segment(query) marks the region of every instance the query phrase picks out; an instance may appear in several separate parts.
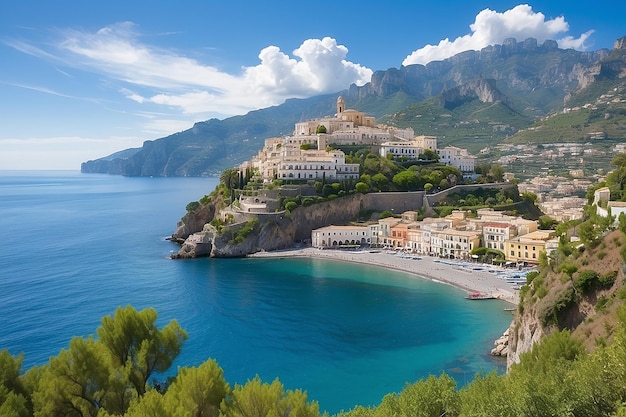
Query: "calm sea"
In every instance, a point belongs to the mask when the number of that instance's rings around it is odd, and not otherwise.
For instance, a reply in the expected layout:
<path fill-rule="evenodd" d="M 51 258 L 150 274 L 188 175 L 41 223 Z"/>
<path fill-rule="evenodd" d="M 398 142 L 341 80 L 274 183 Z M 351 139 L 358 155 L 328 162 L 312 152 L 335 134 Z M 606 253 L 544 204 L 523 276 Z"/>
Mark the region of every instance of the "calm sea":
<path fill-rule="evenodd" d="M 278 377 L 288 389 L 303 388 L 323 409 L 332 413 L 358 405 L 376 405 L 386 393 L 399 391 L 408 382 L 445 371 L 463 385 L 477 374 L 503 368 L 486 353 L 512 319 L 505 303 L 494 300 L 479 302 L 465 300 L 461 290 L 385 269 L 329 261 L 298 259 L 221 259 L 169 260 L 168 255 L 179 247 L 165 240 L 175 229 L 187 203 L 213 191 L 218 180 L 195 178 L 130 178 L 65 171 L 43 172 L 0 171 L 0 348 L 25 355 L 24 368 L 43 363 L 67 346 L 72 337 L 93 335 L 103 316 L 112 314 L 117 306 L 154 307 L 159 313 L 159 326 L 175 318 L 190 335 L 175 366 L 197 366 L 209 358 L 216 358 L 230 384 L 243 383 L 258 374 L 267 383 Z"/>

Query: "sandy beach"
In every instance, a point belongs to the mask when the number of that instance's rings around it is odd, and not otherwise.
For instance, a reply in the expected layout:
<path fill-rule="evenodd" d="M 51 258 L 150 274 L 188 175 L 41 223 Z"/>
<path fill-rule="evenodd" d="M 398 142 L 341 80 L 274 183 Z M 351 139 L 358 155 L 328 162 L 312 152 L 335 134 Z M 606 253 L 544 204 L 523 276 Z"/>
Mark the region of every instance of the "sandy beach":
<path fill-rule="evenodd" d="M 399 270 L 415 275 L 423 279 L 428 279 L 457 287 L 465 290 L 469 293 L 477 292 L 494 296 L 512 304 L 518 304 L 518 291 L 514 290 L 514 285 L 498 277 L 496 273 L 496 268 L 480 264 L 476 264 L 455 260 L 447 260 L 426 256 L 402 256 L 384 251 L 368 250 L 353 251 L 349 250 L 318 249 L 309 247 L 277 251 L 255 253 L 248 257 L 273 257 L 277 258 L 292 257 L 303 257 L 329 259 L 368 264 Z"/>

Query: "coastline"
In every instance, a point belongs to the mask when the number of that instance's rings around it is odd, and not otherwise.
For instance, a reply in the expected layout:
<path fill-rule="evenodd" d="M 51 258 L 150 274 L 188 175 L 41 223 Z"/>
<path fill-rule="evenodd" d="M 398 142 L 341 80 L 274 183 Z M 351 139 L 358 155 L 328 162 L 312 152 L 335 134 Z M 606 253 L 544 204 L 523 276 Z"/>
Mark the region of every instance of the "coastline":
<path fill-rule="evenodd" d="M 432 281 L 457 287 L 471 293 L 477 292 L 482 294 L 491 295 L 501 300 L 517 305 L 519 300 L 518 291 L 514 289 L 514 285 L 500 278 L 496 274 L 497 269 L 486 265 L 463 262 L 456 260 L 446 260 L 428 256 L 411 257 L 413 256 L 402 257 L 396 254 L 383 251 L 371 250 L 362 250 L 356 251 L 336 249 L 319 249 L 309 247 L 305 248 L 296 248 L 276 251 L 258 252 L 247 256 L 251 258 L 272 258 L 303 257 L 334 260 L 366 264 L 393 269 L 408 273 L 422 279 L 428 279 Z"/>

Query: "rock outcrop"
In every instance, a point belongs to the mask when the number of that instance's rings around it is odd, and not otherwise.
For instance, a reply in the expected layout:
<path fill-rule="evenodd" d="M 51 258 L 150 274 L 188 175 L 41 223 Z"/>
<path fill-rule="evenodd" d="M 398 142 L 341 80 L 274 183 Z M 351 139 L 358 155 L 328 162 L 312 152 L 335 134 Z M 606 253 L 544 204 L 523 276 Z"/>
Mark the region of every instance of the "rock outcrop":
<path fill-rule="evenodd" d="M 510 328 L 507 329 L 500 338 L 496 339 L 494 343 L 494 347 L 490 352 L 492 356 L 507 357 L 509 350 L 509 342 Z"/>
<path fill-rule="evenodd" d="M 441 106 L 447 109 L 452 109 L 461 105 L 466 102 L 477 99 L 484 103 L 492 103 L 498 101 L 502 102 L 506 104 L 509 99 L 497 89 L 495 80 L 491 79 L 478 79 L 460 86 L 445 90 L 441 94 Z"/>
<path fill-rule="evenodd" d="M 291 212 L 263 213 L 247 213 L 215 205 L 224 200 L 214 198 L 212 203 L 186 214 L 178 224 L 176 230 L 169 239 L 183 245 L 174 258 L 191 258 L 203 256 L 220 257 L 238 257 L 261 251 L 268 251 L 291 247 L 296 243 L 310 239 L 312 230 L 323 226 L 347 224 L 357 218 L 359 212 L 365 209 L 381 212 L 391 208 L 397 213 L 420 209 L 426 203 L 429 208 L 450 194 L 462 190 L 473 190 L 481 188 L 512 188 L 513 184 L 503 183 L 501 184 L 480 184 L 454 186 L 439 193 L 426 195 L 423 191 L 361 194 L 357 193 L 332 200 L 307 206 L 299 206 Z M 231 223 L 220 227 L 220 231 L 209 223 L 215 218 L 224 219 L 232 219 Z M 240 230 L 246 228 L 245 236 Z"/>

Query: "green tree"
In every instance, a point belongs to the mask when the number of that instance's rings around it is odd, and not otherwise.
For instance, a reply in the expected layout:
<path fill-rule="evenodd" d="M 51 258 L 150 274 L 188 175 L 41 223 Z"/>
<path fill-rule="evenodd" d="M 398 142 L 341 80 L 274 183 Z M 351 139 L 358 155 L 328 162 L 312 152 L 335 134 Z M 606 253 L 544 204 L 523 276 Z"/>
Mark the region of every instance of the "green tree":
<path fill-rule="evenodd" d="M 120 402 L 111 397 L 111 370 L 110 363 L 107 353 L 102 346 L 92 338 L 85 339 L 76 337 L 70 341 L 69 349 L 61 351 L 59 355 L 50 359 L 49 364 L 45 367 L 40 377 L 38 389 L 33 394 L 33 399 L 35 415 L 48 416 L 91 416 L 95 417 L 100 409 L 104 409 L 110 412 L 123 414 L 126 410 L 125 406 L 130 403 L 130 398 L 126 397 Z M 119 379 L 126 380 L 126 375 L 118 375 Z M 107 402 L 107 397 L 112 400 Z"/>
<path fill-rule="evenodd" d="M 188 203 L 186 207 L 186 211 L 189 212 L 190 212 L 194 211 L 200 207 L 200 203 L 196 201 L 191 201 L 193 202 Z"/>
<path fill-rule="evenodd" d="M 488 174 L 488 176 L 490 180 L 495 182 L 499 182 L 503 181 L 504 172 L 505 172 L 503 167 L 501 165 L 497 164 L 492 164 Z"/>
<path fill-rule="evenodd" d="M 418 174 L 413 171 L 409 170 L 405 170 L 397 174 L 393 177 L 393 183 L 403 190 L 416 190 L 419 184 L 420 178 Z"/>
<path fill-rule="evenodd" d="M 574 360 L 585 355 L 585 349 L 582 342 L 572 337 L 570 332 L 566 329 L 553 333 L 543 338 L 540 343 L 534 344 L 531 350 L 520 355 L 520 363 L 513 365 L 510 372 L 518 372 L 523 371 L 533 375 L 545 375 L 551 372 L 558 367 L 565 368 L 569 367 Z"/>
<path fill-rule="evenodd" d="M 538 222 L 538 228 L 542 230 L 548 230 L 555 229 L 559 222 L 551 217 L 547 215 L 543 215 L 539 217 Z"/>
<path fill-rule="evenodd" d="M 211 358 L 198 367 L 186 368 L 181 368 L 176 378 L 165 394 L 165 403 L 173 416 L 180 417 L 218 417 L 221 403 L 231 391 L 229 384 L 225 381 L 222 368 Z"/>
<path fill-rule="evenodd" d="M 419 155 L 420 159 L 423 159 L 431 161 L 439 161 L 439 155 L 433 151 L 429 149 L 425 149 L 423 153 Z"/>
<path fill-rule="evenodd" d="M 377 410 L 377 415 L 390 416 L 405 416 L 428 417 L 453 416 L 458 415 L 459 403 L 459 396 L 456 390 L 456 382 L 449 376 L 443 373 L 440 377 L 430 376 L 426 380 L 421 380 L 416 383 L 406 386 L 399 395 L 391 394 L 386 395 Z"/>
<path fill-rule="evenodd" d="M 123 368 L 123 372 L 128 374 L 129 381 L 139 396 L 146 392 L 148 379 L 156 372 L 161 373 L 167 370 L 180 352 L 182 345 L 187 337 L 187 333 L 181 328 L 176 320 L 172 320 L 160 330 L 156 327 L 157 312 L 150 307 L 139 312 L 130 306 L 124 308 L 118 307 L 113 316 L 107 316 L 102 319 L 101 327 L 97 328 L 97 334 L 101 343 L 106 347 L 111 357 L 114 368 Z"/>
<path fill-rule="evenodd" d="M 320 416 L 318 403 L 314 402 L 308 402 L 306 393 L 299 390 L 293 391 L 285 391 L 283 386 L 277 378 L 271 384 L 263 383 L 257 376 L 243 385 L 236 385 L 232 393 L 222 404 L 220 417 L 267 417 L 271 416 L 292 417 L 316 417 Z"/>
<path fill-rule="evenodd" d="M 371 181 L 378 190 L 385 190 L 389 181 L 389 179 L 384 175 L 380 173 L 376 173 L 371 177 Z"/>
<path fill-rule="evenodd" d="M 168 407 L 162 394 L 154 389 L 149 389 L 140 399 L 134 400 L 123 417 L 179 417 L 171 409 L 175 407 Z M 100 415 L 97 417 L 105 417 Z"/>
<path fill-rule="evenodd" d="M 29 400 L 30 396 L 20 377 L 20 371 L 23 358 L 23 354 L 16 357 L 11 356 L 7 349 L 0 351 L 0 416 L 7 416 L 23 417 L 31 415 Z"/>
<path fill-rule="evenodd" d="M 318 134 L 323 134 L 327 133 L 327 130 L 325 126 L 323 125 L 321 125 L 317 127 L 316 132 Z"/>
<path fill-rule="evenodd" d="M 237 188 L 239 184 L 239 171 L 235 169 L 226 169 L 221 173 L 220 178 L 220 183 L 224 186 L 229 190 Z"/>
<path fill-rule="evenodd" d="M 367 193 L 369 190 L 369 185 L 363 182 L 357 182 L 355 186 L 356 191 L 363 194 Z"/>

